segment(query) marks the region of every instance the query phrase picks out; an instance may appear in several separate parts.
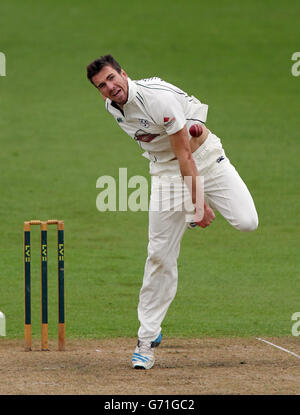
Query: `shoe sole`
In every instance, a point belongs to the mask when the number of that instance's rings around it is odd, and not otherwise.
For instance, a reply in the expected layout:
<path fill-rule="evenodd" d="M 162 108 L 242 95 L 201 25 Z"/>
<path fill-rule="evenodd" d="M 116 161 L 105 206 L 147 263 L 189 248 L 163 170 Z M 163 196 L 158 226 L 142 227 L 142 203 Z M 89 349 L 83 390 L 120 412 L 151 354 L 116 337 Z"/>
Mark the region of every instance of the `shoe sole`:
<path fill-rule="evenodd" d="M 133 365 L 133 368 L 139 370 L 147 370 L 151 369 L 154 365 L 154 362 L 151 366 L 147 367 L 143 366 L 139 364 L 135 365 Z"/>

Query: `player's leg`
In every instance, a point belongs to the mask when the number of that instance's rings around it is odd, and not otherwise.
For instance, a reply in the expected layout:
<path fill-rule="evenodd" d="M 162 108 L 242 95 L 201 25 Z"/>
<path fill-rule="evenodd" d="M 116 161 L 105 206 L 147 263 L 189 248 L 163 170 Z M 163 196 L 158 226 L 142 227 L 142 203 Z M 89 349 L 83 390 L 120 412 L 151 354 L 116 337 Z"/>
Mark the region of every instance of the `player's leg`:
<path fill-rule="evenodd" d="M 138 331 L 138 344 L 132 357 L 132 364 L 134 368 L 143 369 L 150 369 L 154 363 L 154 347 L 160 344 L 161 336 L 161 325 L 169 307 L 176 294 L 178 277 L 177 264 L 177 260 L 179 253 L 181 240 L 187 225 L 183 212 L 149 212 L 149 233 L 148 256 L 146 261 L 142 287 L 140 291 L 138 310 L 138 318 L 140 322 L 140 327 Z"/>
<path fill-rule="evenodd" d="M 251 195 L 246 185 L 234 167 L 227 158 L 224 158 L 205 175 L 205 195 L 211 207 L 219 211 L 226 220 L 235 228 L 241 231 L 254 231 L 258 225 L 258 215 Z"/>
<path fill-rule="evenodd" d="M 171 303 L 175 296 L 177 288 L 177 280 L 178 276 L 177 269 L 177 261 L 179 253 L 181 240 L 187 225 L 184 216 L 181 212 L 150 212 L 149 217 L 149 234 L 148 255 L 145 266 L 143 284 L 140 293 L 138 311 L 138 315 L 141 325 L 138 334 L 139 338 L 145 340 L 153 340 L 159 335 L 161 328 L 161 324 Z"/>
<path fill-rule="evenodd" d="M 151 203 L 149 211 L 149 233 L 148 254 L 145 267 L 142 287 L 140 291 L 138 309 L 138 316 L 140 323 L 140 327 L 138 331 L 138 345 L 132 359 L 133 367 L 148 369 L 152 367 L 154 363 L 153 345 L 159 343 L 154 339 L 159 339 L 162 322 L 172 301 L 176 295 L 178 275 L 177 266 L 177 261 L 180 249 L 180 245 L 183 234 L 187 227 L 185 212 L 182 208 L 178 210 L 172 209 L 161 210 L 153 208 L 153 201 L 160 199 L 167 201 L 169 196 L 165 191 L 162 196 L 158 196 L 158 192 L 152 186 Z"/>
<path fill-rule="evenodd" d="M 256 229 L 258 225 L 258 217 L 252 197 L 246 185 L 241 178 L 236 170 L 227 157 L 223 149 L 221 141 L 215 134 L 210 133 L 204 144 L 199 147 L 193 154 L 194 159 L 200 175 L 204 177 L 204 186 L 205 196 L 211 207 L 219 211 L 223 216 L 232 226 L 241 231 L 252 231 Z"/>

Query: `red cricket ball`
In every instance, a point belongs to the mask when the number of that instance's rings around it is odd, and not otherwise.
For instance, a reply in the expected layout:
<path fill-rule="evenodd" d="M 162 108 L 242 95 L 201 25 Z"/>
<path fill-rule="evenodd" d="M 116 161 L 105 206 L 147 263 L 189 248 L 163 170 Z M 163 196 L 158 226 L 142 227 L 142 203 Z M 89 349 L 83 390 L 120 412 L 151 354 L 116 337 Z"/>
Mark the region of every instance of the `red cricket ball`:
<path fill-rule="evenodd" d="M 194 124 L 190 127 L 189 131 L 190 135 L 194 137 L 198 137 L 202 134 L 203 130 L 201 125 L 199 124 Z"/>

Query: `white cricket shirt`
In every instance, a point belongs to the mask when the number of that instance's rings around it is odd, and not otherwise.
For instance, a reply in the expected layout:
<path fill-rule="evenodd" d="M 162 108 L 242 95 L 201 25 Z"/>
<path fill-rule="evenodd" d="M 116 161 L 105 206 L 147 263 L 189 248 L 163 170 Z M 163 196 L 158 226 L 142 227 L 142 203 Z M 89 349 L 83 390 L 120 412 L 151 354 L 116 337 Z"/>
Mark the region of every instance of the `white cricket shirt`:
<path fill-rule="evenodd" d="M 131 81 L 128 77 L 128 99 L 122 110 L 116 103 L 106 98 L 106 108 L 126 133 L 135 140 L 144 151 L 143 156 L 153 162 L 166 162 L 172 160 L 175 156 L 170 143 L 169 135 L 176 133 L 186 125 L 189 130 L 189 126 L 197 122 L 206 123 L 208 106 L 202 103 L 194 97 L 187 94 L 179 88 L 156 77 L 147 79 Z"/>

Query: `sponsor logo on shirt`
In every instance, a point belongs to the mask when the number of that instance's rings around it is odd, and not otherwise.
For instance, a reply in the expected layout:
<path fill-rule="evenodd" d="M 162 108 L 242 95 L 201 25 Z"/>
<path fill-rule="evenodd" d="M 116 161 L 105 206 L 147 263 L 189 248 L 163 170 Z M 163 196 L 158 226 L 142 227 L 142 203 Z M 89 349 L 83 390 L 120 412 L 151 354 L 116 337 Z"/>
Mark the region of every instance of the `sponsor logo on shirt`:
<path fill-rule="evenodd" d="M 171 117 L 164 117 L 164 126 L 166 127 L 170 127 L 176 120 L 176 118 L 175 117 L 169 118 Z"/>
<path fill-rule="evenodd" d="M 137 130 L 135 134 L 135 140 L 145 142 L 150 142 L 160 134 L 158 134 L 148 133 L 148 132 L 141 130 Z"/>

